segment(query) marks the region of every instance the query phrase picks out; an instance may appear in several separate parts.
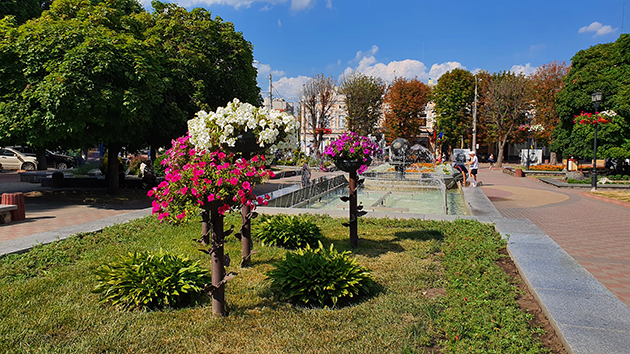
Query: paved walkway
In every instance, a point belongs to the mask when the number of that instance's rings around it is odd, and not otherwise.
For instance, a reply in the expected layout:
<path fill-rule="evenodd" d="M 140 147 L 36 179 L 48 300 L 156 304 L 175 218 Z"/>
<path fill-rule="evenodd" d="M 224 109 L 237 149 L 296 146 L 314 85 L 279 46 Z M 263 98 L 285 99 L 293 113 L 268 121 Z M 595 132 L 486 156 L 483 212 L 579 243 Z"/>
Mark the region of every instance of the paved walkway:
<path fill-rule="evenodd" d="M 478 179 L 483 182 L 482 190 L 504 218 L 529 219 L 548 235 L 583 267 L 629 307 L 630 305 L 630 208 L 599 200 L 586 196 L 584 190 L 574 189 L 561 189 L 527 178 L 517 178 L 504 173 L 499 169 L 488 170 L 487 167 L 480 170 Z"/>
<path fill-rule="evenodd" d="M 146 201 L 127 204 L 96 204 L 86 201 L 82 204 L 72 203 L 41 196 L 40 191 L 53 190 L 49 187 L 42 187 L 38 184 L 19 182 L 19 175 L 14 171 L 0 173 L 0 194 L 7 193 L 22 192 L 26 193 L 25 201 L 26 219 L 22 221 L 0 224 L 0 243 L 6 241 L 13 240 L 36 234 L 40 234 L 113 217 L 141 210 L 151 206 L 150 202 Z M 295 183 L 300 183 L 302 177 L 299 175 L 278 180 L 272 180 L 267 183 L 256 188 L 256 194 L 269 193 Z M 325 173 L 313 171 L 311 177 L 315 179 L 325 175 Z"/>

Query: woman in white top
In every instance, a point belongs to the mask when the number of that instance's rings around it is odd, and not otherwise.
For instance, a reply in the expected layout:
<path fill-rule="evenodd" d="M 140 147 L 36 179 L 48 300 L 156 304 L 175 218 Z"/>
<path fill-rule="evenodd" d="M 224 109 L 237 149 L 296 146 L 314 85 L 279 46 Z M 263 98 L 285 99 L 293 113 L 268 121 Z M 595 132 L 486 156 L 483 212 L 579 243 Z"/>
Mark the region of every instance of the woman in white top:
<path fill-rule="evenodd" d="M 471 183 L 472 187 L 476 187 L 477 185 L 477 174 L 479 166 L 478 159 L 475 153 L 474 152 L 470 152 L 471 159 L 465 164 L 471 165 L 470 170 L 470 175 L 472 176 Z"/>

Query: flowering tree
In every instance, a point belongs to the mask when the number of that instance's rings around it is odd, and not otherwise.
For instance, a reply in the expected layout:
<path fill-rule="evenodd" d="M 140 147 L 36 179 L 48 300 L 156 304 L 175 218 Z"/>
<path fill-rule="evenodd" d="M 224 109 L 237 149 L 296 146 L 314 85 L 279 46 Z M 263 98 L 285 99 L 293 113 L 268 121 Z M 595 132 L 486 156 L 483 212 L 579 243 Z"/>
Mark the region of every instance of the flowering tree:
<path fill-rule="evenodd" d="M 235 158 L 235 154 L 218 151 L 196 150 L 191 143 L 188 134 L 173 141 L 173 147 L 167 151 L 167 158 L 162 162 L 167 166 L 165 180 L 156 187 L 149 191 L 148 195 L 154 197 L 153 206 L 153 213 L 158 215 L 158 219 L 174 223 L 180 223 L 198 215 L 199 208 L 205 208 L 211 205 L 217 206 L 219 214 L 223 215 L 230 210 L 231 206 L 244 204 L 252 206 L 259 204 L 267 205 L 264 198 L 256 197 L 252 189 L 254 185 L 263 181 L 273 172 L 266 172 L 263 165 L 265 160 L 263 156 L 254 156 L 248 161 L 241 158 Z"/>
<path fill-rule="evenodd" d="M 224 264 L 229 264 L 229 258 L 223 252 L 224 237 L 231 232 L 223 233 L 223 215 L 234 207 L 241 206 L 243 222 L 239 235 L 242 241 L 242 266 L 248 265 L 251 254 L 250 220 L 254 215 L 251 209 L 260 204 L 267 205 L 268 196 L 258 198 L 253 191 L 254 185 L 262 182 L 274 173 L 264 170 L 265 158 L 262 154 L 250 157 L 251 152 L 274 151 L 279 148 L 290 147 L 298 127 L 297 123 L 291 116 L 261 109 L 235 99 L 228 106 L 209 113 L 202 111 L 198 112 L 195 118 L 188 122 L 189 134 L 175 140 L 163 164 L 167 164 L 165 181 L 150 191 L 149 195 L 154 197 L 153 208 L 159 219 L 177 223 L 190 218 L 202 209 L 202 243 L 211 245 L 210 249 L 202 251 L 212 255 L 212 285 L 206 289 L 212 294 L 214 315 L 223 315 L 225 307 L 224 284 L 231 276 L 225 274 Z M 212 225 L 212 238 L 209 237 L 210 229 Z"/>

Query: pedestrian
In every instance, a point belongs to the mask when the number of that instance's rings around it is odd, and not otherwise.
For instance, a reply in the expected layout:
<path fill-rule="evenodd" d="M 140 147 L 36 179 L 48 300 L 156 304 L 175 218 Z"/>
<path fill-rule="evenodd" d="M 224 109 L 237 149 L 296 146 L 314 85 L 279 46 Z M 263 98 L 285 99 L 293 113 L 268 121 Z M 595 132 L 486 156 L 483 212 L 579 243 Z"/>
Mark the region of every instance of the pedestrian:
<path fill-rule="evenodd" d="M 301 181 L 302 187 L 305 187 L 309 185 L 310 183 L 311 172 L 309 167 L 307 163 L 304 163 L 303 167 L 302 168 L 302 177 Z"/>
<path fill-rule="evenodd" d="M 494 156 L 495 155 L 491 154 L 488 160 L 490 164 L 489 169 L 491 170 L 493 168 L 494 164 Z"/>
<path fill-rule="evenodd" d="M 443 163 L 446 162 L 446 154 L 444 153 L 442 153 L 441 160 Z"/>
<path fill-rule="evenodd" d="M 469 153 L 470 157 L 470 160 L 464 164 L 470 165 L 470 173 L 471 177 L 472 177 L 470 182 L 472 187 L 476 187 L 477 185 L 477 174 L 479 166 L 478 163 L 478 159 L 474 151 Z"/>

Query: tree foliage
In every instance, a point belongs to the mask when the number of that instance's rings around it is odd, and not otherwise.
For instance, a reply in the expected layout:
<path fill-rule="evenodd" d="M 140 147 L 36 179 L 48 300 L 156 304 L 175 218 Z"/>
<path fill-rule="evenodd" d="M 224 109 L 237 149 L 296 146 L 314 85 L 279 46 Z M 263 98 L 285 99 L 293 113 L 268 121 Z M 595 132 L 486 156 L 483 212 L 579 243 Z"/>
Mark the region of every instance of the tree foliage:
<path fill-rule="evenodd" d="M 564 86 L 557 96 L 557 110 L 560 123 L 553 132 L 554 141 L 551 147 L 566 154 L 584 157 L 592 157 L 593 139 L 593 125 L 582 126 L 573 122 L 574 117 L 582 112 L 593 112 L 594 108 L 591 97 L 592 92 L 599 90 L 603 93 L 603 101 L 599 107 L 598 111 L 613 110 L 619 115 L 613 119 L 611 124 L 602 125 L 598 127 L 598 157 L 607 157 L 626 158 L 630 157 L 630 64 L 627 59 L 630 55 L 630 34 L 623 34 L 613 43 L 600 44 L 578 52 L 571 60 L 571 69 L 563 80 Z"/>
<path fill-rule="evenodd" d="M 484 96 L 483 117 L 486 121 L 488 127 L 496 137 L 500 146 L 497 158 L 497 165 L 501 166 L 503 159 L 503 152 L 508 139 L 512 137 L 520 125 L 526 123 L 525 113 L 529 111 L 533 108 L 531 102 L 531 91 L 528 79 L 522 74 L 515 74 L 511 72 L 503 72 L 493 74 L 485 89 Z"/>
<path fill-rule="evenodd" d="M 433 90 L 432 97 L 435 107 L 437 129 L 443 133 L 442 143 L 451 146 L 456 145 L 460 140 L 462 135 L 467 138 L 472 128 L 472 110 L 475 92 L 475 77 L 467 70 L 457 68 L 442 75 L 438 81 L 438 83 Z"/>
<path fill-rule="evenodd" d="M 340 93 L 345 95 L 345 99 L 347 112 L 347 129 L 363 136 L 374 133 L 377 128 L 382 111 L 383 100 L 386 87 L 385 83 L 382 79 L 370 76 L 357 72 L 351 74 L 343 77 L 340 86 Z"/>
<path fill-rule="evenodd" d="M 206 10 L 196 9 L 189 12 L 179 6 L 154 2 L 155 13 L 147 14 L 136 0 L 55 0 L 50 9 L 40 17 L 17 27 L 6 19 L 0 22 L 0 60 L 3 69 L 0 73 L 0 128 L 4 133 L 0 143 L 12 142 L 40 147 L 86 147 L 102 142 L 108 144 L 110 157 L 117 155 L 121 146 L 162 145 L 186 130 L 186 122 L 199 109 L 213 109 L 236 98 L 244 101 L 260 103 L 259 90 L 256 84 L 251 43 L 244 40 L 241 33 L 235 32 L 232 24 L 217 17 L 214 21 Z M 108 176 L 109 192 L 117 192 L 117 159 L 109 159 Z"/>
<path fill-rule="evenodd" d="M 570 67 L 564 62 L 553 61 L 538 67 L 534 73 L 530 76 L 532 83 L 535 112 L 534 124 L 540 124 L 546 129 L 536 134 L 536 138 L 540 140 L 544 143 L 550 143 L 552 139 L 551 131 L 559 124 L 559 118 L 556 107 L 556 97 L 563 87 L 563 83 L 562 79 L 568 74 Z"/>
<path fill-rule="evenodd" d="M 419 128 L 426 125 L 426 116 L 425 109 L 426 105 L 429 101 L 431 91 L 430 87 L 421 82 L 417 78 L 411 79 L 406 79 L 401 77 L 394 79 L 385 96 L 384 103 L 385 107 L 385 125 L 387 129 L 386 136 L 389 142 L 397 138 L 404 138 L 410 141 L 414 141 L 420 132 Z"/>
<path fill-rule="evenodd" d="M 328 77 L 323 74 L 319 74 L 309 79 L 304 85 L 301 92 L 301 104 L 307 115 L 308 126 L 311 130 L 313 138 L 313 148 L 318 152 L 323 136 L 319 128 L 328 128 L 330 125 L 330 112 L 335 100 L 335 83 L 333 77 Z"/>
<path fill-rule="evenodd" d="M 16 22 L 20 25 L 30 19 L 39 17 L 41 15 L 42 11 L 48 9 L 52 1 L 53 0 L 2 0 L 0 3 L 0 20 L 6 16 L 14 16 Z"/>

